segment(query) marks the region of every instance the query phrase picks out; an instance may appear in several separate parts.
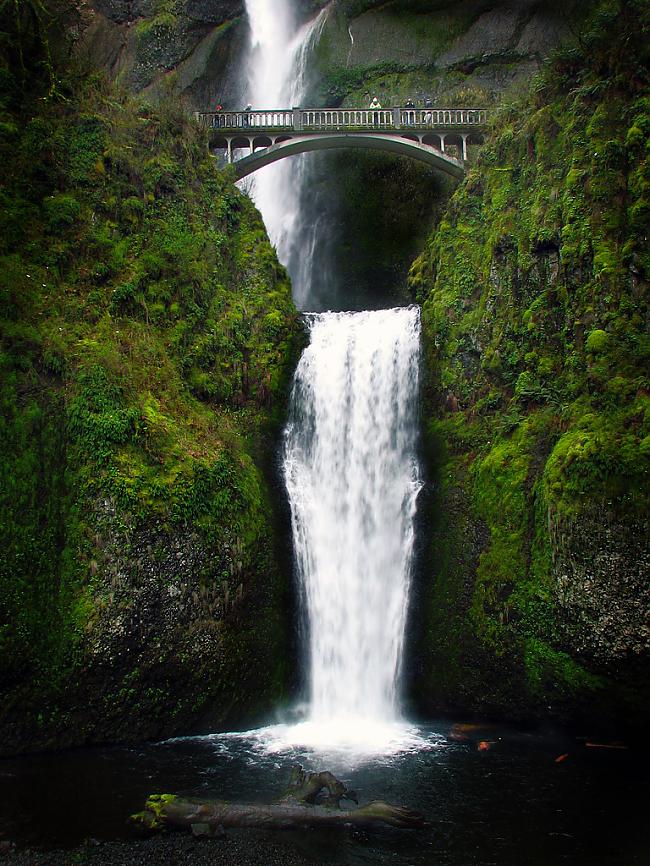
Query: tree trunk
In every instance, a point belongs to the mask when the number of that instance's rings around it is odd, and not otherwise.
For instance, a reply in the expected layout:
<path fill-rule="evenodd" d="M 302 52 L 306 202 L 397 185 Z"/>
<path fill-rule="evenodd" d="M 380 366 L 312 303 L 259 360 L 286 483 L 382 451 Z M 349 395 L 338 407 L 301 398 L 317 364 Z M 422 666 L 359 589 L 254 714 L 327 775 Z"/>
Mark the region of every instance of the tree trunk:
<path fill-rule="evenodd" d="M 415 828 L 422 825 L 424 816 L 407 808 L 377 801 L 358 808 L 342 809 L 339 801 L 344 798 L 356 801 L 356 796 L 329 772 L 305 774 L 302 768 L 295 768 L 292 774 L 288 790 L 280 801 L 266 805 L 229 803 L 224 801 L 186 798 L 171 794 L 152 794 L 147 800 L 144 811 L 131 817 L 135 823 L 149 830 L 172 829 L 186 829 L 197 835 L 217 836 L 227 827 L 249 827 L 282 829 L 302 827 L 330 827 L 350 825 L 366 828 L 384 823 L 399 828 Z M 329 793 L 318 802 L 318 797 L 324 787 Z"/>

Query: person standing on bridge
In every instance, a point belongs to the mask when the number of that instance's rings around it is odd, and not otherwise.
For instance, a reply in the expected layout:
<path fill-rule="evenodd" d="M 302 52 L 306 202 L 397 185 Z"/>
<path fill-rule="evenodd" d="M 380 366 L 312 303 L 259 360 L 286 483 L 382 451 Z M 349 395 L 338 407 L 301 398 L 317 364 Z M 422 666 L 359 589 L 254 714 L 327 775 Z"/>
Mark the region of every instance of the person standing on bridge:
<path fill-rule="evenodd" d="M 370 104 L 370 109 L 374 110 L 373 119 L 373 123 L 377 126 L 379 123 L 380 117 L 378 109 L 381 109 L 381 105 L 378 100 L 376 96 L 374 96 Z"/>

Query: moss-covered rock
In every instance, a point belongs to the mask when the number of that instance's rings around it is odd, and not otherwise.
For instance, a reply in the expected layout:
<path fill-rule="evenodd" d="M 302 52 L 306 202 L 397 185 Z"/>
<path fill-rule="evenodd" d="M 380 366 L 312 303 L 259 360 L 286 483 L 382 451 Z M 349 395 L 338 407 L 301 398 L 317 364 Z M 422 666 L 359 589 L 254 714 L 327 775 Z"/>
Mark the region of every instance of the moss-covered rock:
<path fill-rule="evenodd" d="M 648 294 L 647 133 L 648 89 L 648 5 L 624 0 L 603 5 L 578 47 L 562 51 L 535 82 L 530 93 L 501 111 L 478 163 L 456 193 L 442 222 L 411 271 L 411 288 L 422 301 L 427 370 L 428 436 L 438 458 L 435 510 L 439 513 L 432 537 L 424 649 L 417 691 L 425 708 L 451 707 L 525 717 L 551 713 L 567 718 L 647 720 L 650 643 L 648 452 Z"/>
<path fill-rule="evenodd" d="M 41 58 L 54 56 L 43 39 L 62 39 L 59 30 L 34 35 L 34 66 L 20 66 L 15 19 L 2 20 L 17 52 L 4 55 L 0 68 L 1 223 L 0 228 L 0 381 L 2 456 L 0 463 L 0 719 L 3 751 L 87 742 L 157 737 L 208 719 L 214 724 L 239 720 L 269 707 L 286 688 L 287 571 L 280 568 L 271 476 L 263 471 L 271 456 L 302 331 L 286 275 L 268 241 L 259 213 L 210 159 L 204 134 L 172 100 L 153 106 L 128 97 L 96 75 L 77 78 L 77 70 L 53 65 L 44 76 Z"/>

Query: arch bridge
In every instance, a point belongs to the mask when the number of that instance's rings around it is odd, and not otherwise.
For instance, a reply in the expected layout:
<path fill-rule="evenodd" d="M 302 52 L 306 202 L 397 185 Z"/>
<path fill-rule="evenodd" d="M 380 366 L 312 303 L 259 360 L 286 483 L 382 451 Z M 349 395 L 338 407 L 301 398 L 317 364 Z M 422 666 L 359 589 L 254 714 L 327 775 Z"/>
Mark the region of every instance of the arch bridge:
<path fill-rule="evenodd" d="M 234 165 L 239 180 L 260 168 L 291 155 L 317 150 L 352 147 L 377 149 L 414 158 L 458 178 L 464 175 L 469 145 L 482 143 L 482 132 L 487 125 L 488 113 L 487 109 L 397 108 L 387 109 L 305 109 L 301 108 L 231 112 L 196 112 L 197 120 L 210 130 L 210 145 L 212 149 L 225 151 L 227 161 Z M 236 153 L 242 150 L 249 150 L 249 155 L 237 158 Z"/>

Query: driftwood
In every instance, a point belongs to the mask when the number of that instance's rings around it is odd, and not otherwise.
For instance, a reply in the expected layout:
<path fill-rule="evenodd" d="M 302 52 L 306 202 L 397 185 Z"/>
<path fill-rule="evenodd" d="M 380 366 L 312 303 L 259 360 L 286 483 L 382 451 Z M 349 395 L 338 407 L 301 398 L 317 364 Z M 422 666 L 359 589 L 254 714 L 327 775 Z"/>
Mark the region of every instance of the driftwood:
<path fill-rule="evenodd" d="M 147 799 L 144 811 L 132 816 L 132 821 L 146 830 L 177 829 L 190 830 L 194 835 L 221 836 L 225 828 L 244 827 L 283 829 L 302 827 L 318 827 L 351 826 L 367 828 L 384 823 L 399 828 L 414 828 L 422 825 L 423 817 L 418 813 L 401 806 L 375 801 L 361 807 L 349 809 L 341 808 L 340 801 L 346 799 L 357 802 L 356 794 L 348 789 L 329 772 L 307 773 L 300 767 L 295 767 L 292 772 L 288 789 L 279 801 L 265 805 L 229 803 L 224 801 L 187 798 L 171 794 L 154 794 Z"/>

